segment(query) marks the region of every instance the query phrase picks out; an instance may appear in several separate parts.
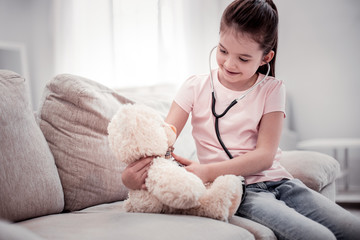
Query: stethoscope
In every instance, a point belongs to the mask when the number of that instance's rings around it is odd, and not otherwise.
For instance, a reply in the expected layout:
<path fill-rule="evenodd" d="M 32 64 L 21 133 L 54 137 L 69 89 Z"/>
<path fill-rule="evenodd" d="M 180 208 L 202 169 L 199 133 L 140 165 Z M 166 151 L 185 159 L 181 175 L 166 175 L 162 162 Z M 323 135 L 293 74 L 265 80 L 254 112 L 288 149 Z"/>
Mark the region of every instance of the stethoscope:
<path fill-rule="evenodd" d="M 226 109 L 221 114 L 217 114 L 215 110 L 216 99 L 216 95 L 214 87 L 212 72 L 211 63 L 211 59 L 212 53 L 217 46 L 215 46 L 215 47 L 211 49 L 209 56 L 209 61 L 210 77 L 210 81 L 212 93 L 212 113 L 215 118 L 215 130 L 217 138 L 220 144 L 230 159 L 234 158 L 227 148 L 221 138 L 220 132 L 219 129 L 219 119 L 226 115 L 227 112 L 239 101 L 252 91 L 268 77 L 270 70 L 270 65 L 271 64 L 267 63 L 268 69 L 266 74 L 262 80 L 255 84 L 239 97 L 232 101 Z"/>

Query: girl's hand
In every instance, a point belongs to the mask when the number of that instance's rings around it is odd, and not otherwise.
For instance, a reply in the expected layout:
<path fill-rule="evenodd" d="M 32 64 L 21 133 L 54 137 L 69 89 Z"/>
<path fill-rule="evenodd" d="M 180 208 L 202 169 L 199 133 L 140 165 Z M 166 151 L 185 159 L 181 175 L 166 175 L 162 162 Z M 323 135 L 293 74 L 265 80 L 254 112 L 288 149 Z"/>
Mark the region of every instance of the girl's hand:
<path fill-rule="evenodd" d="M 208 176 L 207 166 L 206 164 L 202 164 L 195 162 L 192 161 L 172 153 L 172 157 L 173 156 L 175 160 L 184 165 L 186 170 L 196 175 L 205 183 L 209 182 L 210 180 Z"/>
<path fill-rule="evenodd" d="M 122 174 L 122 181 L 125 186 L 129 189 L 134 190 L 146 190 L 145 181 L 147 177 L 148 170 L 153 159 L 153 157 L 149 157 L 141 159 L 140 160 L 130 164 L 125 168 Z"/>

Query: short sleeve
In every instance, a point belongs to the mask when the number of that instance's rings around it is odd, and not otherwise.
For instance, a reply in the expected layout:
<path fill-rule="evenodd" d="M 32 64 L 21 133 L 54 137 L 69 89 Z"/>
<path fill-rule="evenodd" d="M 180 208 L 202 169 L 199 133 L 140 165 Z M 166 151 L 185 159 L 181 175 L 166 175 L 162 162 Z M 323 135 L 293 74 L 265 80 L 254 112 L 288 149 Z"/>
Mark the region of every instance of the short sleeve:
<path fill-rule="evenodd" d="M 178 91 L 174 99 L 174 100 L 182 109 L 188 113 L 189 113 L 192 111 L 194 103 L 194 91 L 196 79 L 196 76 L 192 76 L 185 81 Z"/>
<path fill-rule="evenodd" d="M 267 113 L 279 111 L 284 112 L 284 117 L 286 113 L 285 111 L 286 91 L 285 86 L 282 81 L 274 79 L 274 80 L 268 90 L 264 110 L 264 114 L 268 114 Z"/>

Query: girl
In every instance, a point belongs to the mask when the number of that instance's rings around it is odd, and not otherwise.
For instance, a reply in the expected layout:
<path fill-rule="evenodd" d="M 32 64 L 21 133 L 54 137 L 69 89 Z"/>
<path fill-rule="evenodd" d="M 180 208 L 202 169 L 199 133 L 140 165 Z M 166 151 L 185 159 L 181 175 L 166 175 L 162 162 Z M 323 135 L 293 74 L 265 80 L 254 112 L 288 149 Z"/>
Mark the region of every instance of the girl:
<path fill-rule="evenodd" d="M 220 39 L 217 47 L 216 58 L 219 68 L 212 71 L 211 75 L 201 75 L 190 77 L 179 90 L 167 116 L 166 122 L 175 126 L 179 135 L 191 112 L 192 116 L 193 136 L 196 144 L 199 164 L 174 154 L 174 158 L 186 166 L 187 170 L 197 175 L 205 182 L 210 182 L 220 175 L 231 174 L 244 176 L 246 181 L 246 195 L 239 207 L 236 214 L 260 223 L 273 230 L 278 239 L 349 239 L 360 235 L 360 224 L 357 218 L 320 194 L 307 188 L 304 184 L 290 175 L 279 163 L 281 152 L 278 148 L 285 111 L 285 89 L 282 81 L 275 79 L 275 64 L 278 35 L 278 15 L 276 7 L 271 0 L 236 0 L 225 9 L 220 23 Z M 146 158 L 126 168 L 122 176 L 124 184 L 131 189 L 145 188 L 144 184 L 148 168 L 152 158 Z M 218 128 L 214 129 L 215 118 L 212 109 L 219 115 L 225 111 L 225 115 L 218 119 Z M 246 96 L 226 111 L 229 105 L 245 92 Z M 217 100 L 212 100 L 212 87 L 211 79 L 213 79 L 214 94 Z M 263 76 L 270 67 L 269 77 Z M 220 140 L 215 132 L 219 130 Z M 246 93 L 253 85 L 254 89 Z M 222 148 L 221 141 L 226 145 Z"/>

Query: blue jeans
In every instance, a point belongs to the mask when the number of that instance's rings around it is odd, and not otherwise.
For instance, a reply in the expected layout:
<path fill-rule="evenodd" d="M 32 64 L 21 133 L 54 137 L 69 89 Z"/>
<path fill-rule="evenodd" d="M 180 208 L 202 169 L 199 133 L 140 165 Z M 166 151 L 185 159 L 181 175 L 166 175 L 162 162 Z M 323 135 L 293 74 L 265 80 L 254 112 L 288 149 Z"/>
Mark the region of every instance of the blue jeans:
<path fill-rule="evenodd" d="M 319 193 L 308 188 L 297 178 L 292 180 L 283 180 L 275 182 L 262 182 L 253 184 L 246 186 L 246 194 L 245 198 L 238 208 L 236 215 L 247 218 L 266 226 L 273 230 L 278 239 L 288 239 L 292 240 L 299 239 L 305 239 L 309 240 L 314 239 L 325 240 L 336 239 L 360 239 L 360 219 L 325 197 Z"/>

